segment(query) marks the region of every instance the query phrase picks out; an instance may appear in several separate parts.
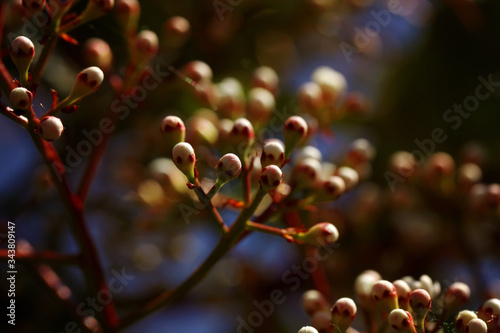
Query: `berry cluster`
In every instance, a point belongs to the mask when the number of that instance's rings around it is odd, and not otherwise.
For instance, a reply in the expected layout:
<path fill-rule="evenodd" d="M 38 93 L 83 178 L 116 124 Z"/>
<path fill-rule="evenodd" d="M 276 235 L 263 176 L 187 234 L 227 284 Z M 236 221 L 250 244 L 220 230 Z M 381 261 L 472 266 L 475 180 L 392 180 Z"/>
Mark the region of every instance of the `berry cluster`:
<path fill-rule="evenodd" d="M 436 332 L 453 328 L 455 332 L 467 332 L 490 333 L 500 331 L 500 299 L 494 298 L 485 301 L 475 312 L 470 310 L 463 310 L 471 295 L 470 286 L 461 282 L 454 282 L 442 291 L 439 282 L 433 281 L 428 275 L 423 275 L 417 280 L 407 276 L 392 282 L 382 279 L 379 273 L 372 270 L 362 272 L 356 279 L 354 286 L 355 292 L 365 323 L 366 330 L 370 332 L 383 332 L 388 331 L 413 333 Z M 337 300 L 332 306 L 325 296 L 316 290 L 310 290 L 303 294 L 303 306 L 306 312 L 311 316 L 313 327 L 304 327 L 298 333 L 358 332 L 352 325 L 357 313 L 357 306 L 351 298 L 344 297 Z"/>

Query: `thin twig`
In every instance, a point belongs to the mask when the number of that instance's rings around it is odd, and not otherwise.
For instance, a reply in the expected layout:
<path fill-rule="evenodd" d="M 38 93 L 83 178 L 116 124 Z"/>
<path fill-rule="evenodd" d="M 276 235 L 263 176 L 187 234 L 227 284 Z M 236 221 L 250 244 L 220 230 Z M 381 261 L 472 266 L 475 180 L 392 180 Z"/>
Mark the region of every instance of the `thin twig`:
<path fill-rule="evenodd" d="M 228 228 L 221 217 L 216 208 L 198 183 L 193 189 L 199 200 L 209 215 L 211 219 L 219 228 L 223 234 L 227 233 L 229 229 Z"/>
<path fill-rule="evenodd" d="M 60 35 L 54 32 L 48 39 L 43 47 L 42 51 L 33 69 L 30 83 L 31 89 L 32 89 L 38 85 L 40 81 L 46 66 L 49 58 L 53 51 L 59 39 Z"/>
<path fill-rule="evenodd" d="M 81 255 L 70 255 L 62 254 L 52 251 L 43 251 L 35 253 L 30 254 L 20 253 L 16 253 L 15 257 L 16 261 L 25 262 L 35 263 L 39 263 L 43 262 L 55 264 L 70 264 L 77 265 L 81 264 Z M 0 260 L 6 260 L 10 259 L 8 249 L 0 249 Z"/>
<path fill-rule="evenodd" d="M 28 123 L 25 119 L 18 116 L 12 112 L 13 110 L 2 103 L 0 101 L 0 113 L 4 115 L 6 117 L 15 122 L 19 125 L 24 128 L 28 128 Z"/>
<path fill-rule="evenodd" d="M 122 319 L 119 328 L 123 328 L 130 325 L 151 313 L 164 306 L 172 303 L 182 297 L 201 281 L 219 260 L 236 245 L 241 238 L 241 235 L 245 233 L 245 227 L 247 222 L 252 216 L 259 204 L 262 200 L 266 193 L 260 187 L 249 207 L 243 209 L 235 221 L 229 229 L 229 232 L 222 236 L 218 244 L 212 252 L 196 271 L 193 272 L 186 280 L 173 290 L 166 291 L 160 294 L 155 298 L 147 303 L 136 311 L 130 314 Z"/>
<path fill-rule="evenodd" d="M 51 175 L 63 201 L 73 221 L 70 225 L 73 229 L 75 235 L 83 254 L 83 263 L 85 267 L 84 272 L 91 287 L 91 291 L 96 294 L 109 289 L 105 280 L 103 271 L 99 262 L 97 250 L 87 228 L 83 215 L 83 206 L 81 201 L 71 190 L 65 176 L 62 162 L 59 157 L 52 144 L 42 140 L 31 128 L 29 132 L 35 145 L 42 155 L 45 162 L 48 166 Z M 103 323 L 105 327 L 110 328 L 117 326 L 118 318 L 114 304 L 112 300 L 104 305 Z"/>

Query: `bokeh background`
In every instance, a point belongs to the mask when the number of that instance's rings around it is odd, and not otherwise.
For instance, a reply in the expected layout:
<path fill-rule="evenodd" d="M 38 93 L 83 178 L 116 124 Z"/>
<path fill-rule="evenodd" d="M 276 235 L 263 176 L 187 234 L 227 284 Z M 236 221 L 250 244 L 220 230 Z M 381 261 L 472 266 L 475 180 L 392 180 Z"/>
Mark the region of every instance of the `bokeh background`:
<path fill-rule="evenodd" d="M 212 66 L 215 83 L 229 76 L 239 79 L 247 90 L 253 69 L 263 65 L 275 68 L 281 81 L 277 109 L 298 112 L 296 92 L 318 66 L 330 66 L 345 75 L 350 91 L 360 91 L 373 106 L 363 117 L 352 117 L 331 124 L 332 134 L 319 133 L 309 141 L 320 149 L 325 160 L 336 161 L 348 150 L 350 142 L 359 137 L 369 139 L 377 149 L 370 178 L 341 200 L 321 208 L 314 218 L 332 221 L 342 234 L 330 257 L 321 264 L 321 277 L 326 279 L 330 300 L 353 295 L 353 280 L 364 269 L 376 269 L 386 280 L 428 274 L 444 286 L 455 281 L 467 282 L 474 293 L 468 307 L 476 309 L 485 296 L 500 297 L 500 225 L 495 215 L 471 217 L 463 203 L 450 206 L 427 192 L 410 195 L 413 205 L 401 208 L 385 179 L 389 157 L 394 151 L 419 149 L 414 140 L 429 139 L 434 128 L 444 128 L 448 140 L 435 146 L 435 150 L 448 152 L 460 163 L 465 147 L 480 152 L 485 183 L 499 182 L 500 110 L 500 86 L 454 131 L 442 116 L 447 110 L 474 93 L 480 76 L 500 81 L 500 2 L 493 0 L 308 0 L 270 1 L 260 0 L 220 1 L 232 9 L 218 13 L 217 1 L 189 0 L 181 1 L 141 1 L 140 28 L 155 30 L 162 40 L 165 19 L 183 15 L 191 23 L 191 36 L 185 45 L 154 60 L 165 71 L 169 65 L 178 69 L 191 60 L 201 60 Z M 165 115 L 174 114 L 186 119 L 202 106 L 193 96 L 191 87 L 172 73 L 116 126 L 87 203 L 86 218 L 98 247 L 105 273 L 111 278 L 113 270 L 126 272 L 135 277 L 114 299 L 124 314 L 163 290 L 176 286 L 200 264 L 218 240 L 218 234 L 200 213 L 186 224 L 179 213 L 176 196 L 144 201 L 144 192 L 148 192 L 148 163 L 159 157 L 167 157 L 158 126 Z M 307 257 L 309 249 L 265 234 L 252 234 L 227 255 L 197 287 L 178 303 L 161 310 L 130 327 L 125 332 L 245 332 L 241 325 L 257 309 L 254 302 L 266 300 L 274 289 L 283 290 L 285 299 L 253 332 L 294 332 L 311 321 L 301 308 L 302 292 L 317 287 L 318 277 L 300 278 L 297 287 L 284 277 Z M 49 180 L 40 157 L 26 132 L 5 118 L 0 118 L 0 220 L 15 222 L 17 239 L 27 239 L 36 250 L 76 251 L 65 211 Z M 17 297 L 19 332 L 61 332 L 70 317 L 52 301 L 29 273 L 20 269 Z M 78 71 L 85 66 L 80 46 L 60 41 L 44 77 L 36 108 L 40 115 L 50 102 L 49 88 L 57 89 L 60 95 L 67 94 Z M 65 135 L 55 144 L 65 159 L 69 148 L 84 139 L 83 132 L 97 127 L 113 97 L 108 83 L 90 98 L 83 100 L 77 113 L 63 116 Z M 114 52 L 114 71 L 122 73 L 128 58 L 125 40 L 112 13 L 74 31 L 71 35 L 81 42 L 94 36 L 106 40 Z M 72 297 L 78 302 L 86 297 L 82 287 L 83 277 L 77 268 L 58 266 L 54 268 L 72 290 Z M 382 25 L 375 17 L 399 4 L 401 12 L 389 14 Z M 84 164 L 69 174 L 70 181 L 76 185 Z M 221 212 L 228 221 L 235 218 L 236 212 L 228 209 Z M 371 34 L 365 29 L 378 26 L 379 31 Z M 370 37 L 364 44 L 360 33 Z M 15 72 L 7 56 L 5 62 Z M 12 33 L 23 34 L 19 27 Z M 207 171 L 202 177 L 214 177 Z"/>

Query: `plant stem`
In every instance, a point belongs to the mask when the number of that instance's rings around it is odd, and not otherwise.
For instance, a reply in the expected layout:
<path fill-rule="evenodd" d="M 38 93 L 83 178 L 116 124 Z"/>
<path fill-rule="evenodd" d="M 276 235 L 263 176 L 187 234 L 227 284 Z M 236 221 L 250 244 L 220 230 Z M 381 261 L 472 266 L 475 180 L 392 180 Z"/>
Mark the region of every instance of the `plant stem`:
<path fill-rule="evenodd" d="M 226 240 L 226 236 L 220 240 L 218 244 L 211 254 L 198 269 L 194 272 L 180 285 L 174 289 L 162 293 L 152 300 L 143 306 L 137 311 L 123 318 L 120 323 L 120 328 L 122 328 L 130 325 L 163 306 L 170 304 L 177 300 L 185 294 L 201 281 L 211 269 L 231 248 L 232 243 Z"/>
<path fill-rule="evenodd" d="M 170 304 L 182 297 L 204 278 L 217 262 L 228 252 L 232 249 L 241 238 L 241 236 L 245 231 L 245 227 L 246 223 L 252 216 L 262 199 L 266 193 L 260 188 L 254 197 L 250 206 L 242 210 L 237 218 L 230 228 L 228 232 L 222 236 L 219 242 L 212 252 L 196 271 L 195 271 L 182 283 L 174 289 L 162 293 L 147 303 L 136 311 L 123 318 L 120 323 L 119 329 L 130 325 L 163 306 Z"/>
<path fill-rule="evenodd" d="M 10 91 L 16 87 L 12 81 L 12 76 L 6 68 L 0 56 L 0 83 L 2 91 L 7 95 L 11 92 Z M 2 0 L 0 3 L 0 43 L 3 38 L 3 30 L 5 22 L 5 18 L 7 2 Z"/>
<path fill-rule="evenodd" d="M 2 59 L 0 57 L 0 82 L 1 88 L 4 93 L 4 94 L 8 96 L 13 89 L 17 87 L 16 86 L 12 81 L 13 79 L 11 75 L 5 66 Z"/>
<path fill-rule="evenodd" d="M 31 254 L 16 253 L 15 259 L 21 262 L 45 262 L 53 264 L 72 264 L 81 265 L 81 255 L 68 255 L 62 254 L 52 251 L 43 251 Z M 0 249 L 0 260 L 6 260 L 10 259 L 9 254 L 7 249 Z"/>
<path fill-rule="evenodd" d="M 284 237 L 289 234 L 286 229 L 283 229 L 265 225 L 263 224 L 262 224 L 249 221 L 246 224 L 246 229 L 254 231 L 257 231 L 277 236 L 282 237 Z"/>
<path fill-rule="evenodd" d="M 24 119 L 18 116 L 9 110 L 11 110 L 11 109 L 2 103 L 0 101 L 0 113 L 4 115 L 6 117 L 15 122 L 24 128 L 28 128 L 28 122 Z M 1 63 L 0 65 L 1 67 Z"/>
<path fill-rule="evenodd" d="M 49 57 L 53 51 L 58 40 L 60 36 L 58 33 L 53 33 L 48 39 L 43 47 L 41 54 L 36 63 L 32 72 L 31 83 L 30 81 L 31 89 L 37 86 L 40 81 L 46 66 L 48 62 Z"/>
<path fill-rule="evenodd" d="M 47 281 L 42 277 L 43 271 L 42 273 L 43 266 L 31 262 L 26 264 L 28 272 L 37 280 L 37 283 L 44 287 L 47 291 L 51 299 L 55 302 L 60 304 L 71 316 L 79 325 L 82 332 L 95 332 L 95 330 L 89 328 L 85 323 L 85 319 L 77 311 L 77 305 L 72 303 L 69 299 L 65 299 L 61 298 L 55 289 L 47 283 Z M 18 258 L 18 254 L 16 254 L 16 258 Z"/>
<path fill-rule="evenodd" d="M 194 191 L 203 206 L 209 215 L 211 220 L 217 225 L 223 234 L 227 233 L 229 229 L 225 224 L 222 218 L 213 204 L 201 187 L 198 181 L 194 188 Z"/>
<path fill-rule="evenodd" d="M 246 162 L 245 165 L 242 169 L 243 190 L 243 200 L 246 206 L 250 202 L 251 194 L 250 173 L 250 166 L 246 166 Z"/>
<path fill-rule="evenodd" d="M 64 174 L 63 165 L 57 153 L 52 145 L 43 140 L 36 134 L 32 124 L 30 121 L 30 129 L 28 130 L 32 139 L 48 167 L 54 183 L 73 221 L 70 225 L 73 229 L 73 232 L 82 251 L 83 270 L 91 287 L 90 290 L 95 295 L 100 292 L 105 291 L 109 291 L 104 275 L 103 271 L 100 265 L 96 248 L 87 228 L 83 215 L 83 207 L 82 202 L 71 190 Z M 104 304 L 103 327 L 111 329 L 117 325 L 118 319 L 114 303 L 111 299 L 108 304 Z"/>
<path fill-rule="evenodd" d="M 102 132 L 102 141 L 97 145 L 92 153 L 89 158 L 89 160 L 81 178 L 78 188 L 77 192 L 78 196 L 83 203 L 85 203 L 89 191 L 93 180 L 98 170 L 101 160 L 110 137 L 111 131 Z M 118 118 L 118 113 L 109 111 L 107 118 L 110 119 L 112 126 L 115 126 Z"/>
<path fill-rule="evenodd" d="M 424 323 L 425 317 L 423 318 L 419 318 L 416 322 L 414 326 L 415 328 L 417 333 L 425 333 L 425 328 Z"/>

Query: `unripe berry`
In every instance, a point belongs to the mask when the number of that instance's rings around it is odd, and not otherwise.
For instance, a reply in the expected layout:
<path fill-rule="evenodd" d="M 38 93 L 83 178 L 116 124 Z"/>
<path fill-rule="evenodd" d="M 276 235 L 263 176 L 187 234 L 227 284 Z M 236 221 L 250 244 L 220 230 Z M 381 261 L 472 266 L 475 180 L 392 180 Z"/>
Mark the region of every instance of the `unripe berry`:
<path fill-rule="evenodd" d="M 351 189 L 358 184 L 359 180 L 359 176 L 357 172 L 353 169 L 349 167 L 343 166 L 336 170 L 336 175 L 340 177 L 344 180 L 346 187 L 346 191 L 350 190 Z"/>
<path fill-rule="evenodd" d="M 438 281 L 433 282 L 431 278 L 428 275 L 424 274 L 425 275 L 421 275 L 418 282 L 419 284 L 414 286 L 413 290 L 418 289 L 423 289 L 427 291 L 432 298 L 438 297 L 441 293 L 441 289 L 440 285 Z"/>
<path fill-rule="evenodd" d="M 188 121 L 187 126 L 187 135 L 188 141 L 192 141 L 195 145 L 202 144 L 206 144 L 210 146 L 214 145 L 217 141 L 219 133 L 216 126 L 209 120 L 205 117 L 201 116 L 192 116 Z"/>
<path fill-rule="evenodd" d="M 284 147 L 280 140 L 268 140 L 264 145 L 262 149 L 261 158 L 261 167 L 265 167 L 269 165 L 276 165 L 279 167 L 281 167 L 285 160 Z"/>
<path fill-rule="evenodd" d="M 84 59 L 88 66 L 96 66 L 100 68 L 104 71 L 108 71 L 112 65 L 113 55 L 111 49 L 108 43 L 101 39 L 97 38 L 91 38 L 85 42 L 83 49 Z"/>
<path fill-rule="evenodd" d="M 322 91 L 320 86 L 314 82 L 308 82 L 300 86 L 298 93 L 298 102 L 300 107 L 304 112 L 315 115 L 319 111 L 323 105 Z"/>
<path fill-rule="evenodd" d="M 358 297 L 364 304 L 371 299 L 372 290 L 375 282 L 381 280 L 381 275 L 377 272 L 373 270 L 367 270 L 359 274 L 356 279 L 354 285 L 355 292 Z"/>
<path fill-rule="evenodd" d="M 468 310 L 464 310 L 459 312 L 456 318 L 455 325 L 455 333 L 464 333 L 467 326 L 471 320 L 477 318 L 477 314 L 473 312 Z"/>
<path fill-rule="evenodd" d="M 377 304 L 380 309 L 389 313 L 393 310 L 398 308 L 397 297 L 398 297 L 396 289 L 392 283 L 388 281 L 384 280 L 379 281 L 375 282 L 372 288 L 372 298 Z"/>
<path fill-rule="evenodd" d="M 221 157 L 219 161 L 216 166 L 217 180 L 218 183 L 223 184 L 238 177 L 242 169 L 242 165 L 240 160 L 235 154 L 229 153 Z"/>
<path fill-rule="evenodd" d="M 313 289 L 314 290 L 309 290 L 304 293 L 302 299 L 302 305 L 306 313 L 310 316 L 317 312 L 322 311 L 326 311 L 330 308 L 330 304 L 323 294 L 318 291 Z"/>
<path fill-rule="evenodd" d="M 465 332 L 468 333 L 487 333 L 488 331 L 488 327 L 486 323 L 482 320 L 478 318 L 474 318 L 476 319 L 472 319 L 467 326 Z"/>
<path fill-rule="evenodd" d="M 230 143 L 231 137 L 231 132 L 235 123 L 231 120 L 226 118 L 222 119 L 220 119 L 217 125 L 218 130 L 219 134 L 218 139 L 218 143 L 221 145 L 227 145 Z"/>
<path fill-rule="evenodd" d="M 371 103 L 369 99 L 359 92 L 351 92 L 347 94 L 344 103 L 344 108 L 347 114 L 358 116 L 363 116 L 367 114 L 371 111 L 372 107 Z"/>
<path fill-rule="evenodd" d="M 135 40 L 134 44 L 134 48 L 132 51 L 133 59 L 135 63 L 140 65 L 144 65 L 150 62 L 150 60 L 156 56 L 158 52 L 159 44 L 158 38 L 155 32 L 148 30 L 143 30 L 137 34 Z"/>
<path fill-rule="evenodd" d="M 318 181 L 321 174 L 321 163 L 317 160 L 310 158 L 302 160 L 296 164 L 293 169 L 293 174 L 291 184 L 292 187 L 297 190 L 306 190 L 311 189 L 315 186 Z"/>
<path fill-rule="evenodd" d="M 135 31 L 137 27 L 138 22 L 141 10 L 140 3 L 136 0 L 117 0 L 115 10 L 116 17 L 119 23 L 124 29 L 127 32 Z"/>
<path fill-rule="evenodd" d="M 404 282 L 406 281 L 400 279 L 393 282 L 393 284 L 396 289 L 398 296 L 398 307 L 402 309 L 408 311 L 410 308 L 409 302 L 410 302 L 411 289 L 407 282 Z"/>
<path fill-rule="evenodd" d="M 239 118 L 234 122 L 233 127 L 231 131 L 231 142 L 235 150 L 237 155 L 241 157 L 245 155 L 247 151 L 253 144 L 255 139 L 255 135 L 253 127 L 251 123 L 247 119 L 243 118 Z"/>
<path fill-rule="evenodd" d="M 196 179 L 195 174 L 195 168 L 196 160 L 195 153 L 193 148 L 190 144 L 185 142 L 177 143 L 172 150 L 172 158 L 175 164 L 180 171 L 185 175 L 189 182 L 195 183 Z"/>
<path fill-rule="evenodd" d="M 322 201 L 325 200 L 334 200 L 338 198 L 345 193 L 346 187 L 345 182 L 342 177 L 336 176 L 330 176 L 326 181 L 322 182 L 319 188 L 318 192 L 317 199 Z"/>
<path fill-rule="evenodd" d="M 482 320 L 487 323 L 488 329 L 492 331 L 500 329 L 500 299 L 496 298 L 492 298 L 483 303 L 477 312 L 478 316 Z"/>
<path fill-rule="evenodd" d="M 330 325 L 330 321 L 331 317 L 329 312 L 328 310 L 326 311 L 321 311 L 317 312 L 312 316 L 311 321 L 312 326 L 316 328 L 319 332 L 323 333 L 324 332 L 329 332 L 331 328 Z"/>
<path fill-rule="evenodd" d="M 464 283 L 460 282 L 455 282 L 449 286 L 444 295 L 444 306 L 445 318 L 448 318 L 454 315 L 463 307 L 470 297 L 470 290 L 469 286 Z"/>
<path fill-rule="evenodd" d="M 26 83 L 28 76 L 28 71 L 31 64 L 35 55 L 35 50 L 34 45 L 30 39 L 24 36 L 20 36 L 15 38 L 11 45 L 10 50 L 10 55 L 21 77 L 21 81 L 24 85 Z"/>
<path fill-rule="evenodd" d="M 233 78 L 226 78 L 217 84 L 218 92 L 219 96 L 218 105 L 218 112 L 224 117 L 233 119 L 239 117 L 243 115 L 245 110 L 245 97 L 243 91 L 242 85 L 237 79 Z"/>
<path fill-rule="evenodd" d="M 44 116 L 40 121 L 38 125 L 38 133 L 44 140 L 49 141 L 53 141 L 59 139 L 64 129 L 64 127 L 60 119 L 56 117 L 52 116 Z"/>
<path fill-rule="evenodd" d="M 417 163 L 414 156 L 410 153 L 405 151 L 400 151 L 393 153 L 389 159 L 389 168 L 391 172 L 395 173 L 398 177 L 408 178 L 414 174 L 417 167 Z"/>
<path fill-rule="evenodd" d="M 388 319 L 389 325 L 399 332 L 416 333 L 416 330 L 413 324 L 413 319 L 410 313 L 401 309 L 395 309 L 390 312 Z"/>
<path fill-rule="evenodd" d="M 45 7 L 46 1 L 47 0 L 22 0 L 22 4 L 23 8 L 29 12 L 29 13 L 33 14 L 40 11 Z"/>
<path fill-rule="evenodd" d="M 310 326 L 304 326 L 306 327 L 302 327 L 298 332 L 299 333 L 318 333 L 318 332 L 314 327 Z"/>
<path fill-rule="evenodd" d="M 296 116 L 292 116 L 286 120 L 284 125 L 283 132 L 285 147 L 285 157 L 290 156 L 291 152 L 307 137 L 308 127 L 306 121 L 302 117 Z"/>
<path fill-rule="evenodd" d="M 276 72 L 271 68 L 266 66 L 262 66 L 255 69 L 252 76 L 251 83 L 251 87 L 255 88 L 258 87 L 266 89 L 274 95 L 278 94 L 277 93 L 279 78 Z"/>
<path fill-rule="evenodd" d="M 336 242 L 339 237 L 339 233 L 337 229 L 333 224 L 326 222 L 316 224 L 304 232 L 300 232 L 295 235 L 294 238 L 299 241 L 310 245 L 319 246 L 323 246 L 326 244 L 332 244 Z"/>
<path fill-rule="evenodd" d="M 472 186 L 480 182 L 482 177 L 482 172 L 481 168 L 477 165 L 473 163 L 467 163 L 460 166 L 458 170 L 457 179 L 458 184 L 462 190 L 468 191 Z"/>
<path fill-rule="evenodd" d="M 411 293 L 410 300 L 410 307 L 412 308 L 415 318 L 417 322 L 422 322 L 429 311 L 431 306 L 431 297 L 427 291 L 423 289 L 416 289 Z"/>
<path fill-rule="evenodd" d="M 252 89 L 249 91 L 248 100 L 247 115 L 248 119 L 254 122 L 261 124 L 266 123 L 272 115 L 274 111 L 275 107 L 275 98 L 272 93 L 267 90 L 263 88 L 258 87 Z"/>
<path fill-rule="evenodd" d="M 260 173 L 260 184 L 262 188 L 265 192 L 276 189 L 280 184 L 282 180 L 283 176 L 281 169 L 275 165 L 270 165 L 263 168 Z"/>
<path fill-rule="evenodd" d="M 185 135 L 186 129 L 183 121 L 179 117 L 175 116 L 167 116 L 162 120 L 161 127 L 161 131 L 166 139 L 169 149 L 173 148 L 174 145 L 185 140 Z"/>
<path fill-rule="evenodd" d="M 32 103 L 33 98 L 33 94 L 28 90 L 26 88 L 18 87 L 19 88 L 15 88 L 10 92 L 9 99 L 10 101 L 14 107 L 14 108 L 19 109 L 26 110 L 30 108 Z"/>
<path fill-rule="evenodd" d="M 188 20 L 180 16 L 176 16 L 171 18 L 164 22 L 163 28 L 164 36 L 162 44 L 168 49 L 173 49 L 181 47 L 186 41 L 189 37 L 190 31 L 190 24 Z"/>
<path fill-rule="evenodd" d="M 320 151 L 320 150 L 313 146 L 305 146 L 305 147 L 298 149 L 294 155 L 294 159 L 295 163 L 297 163 L 302 160 L 307 158 L 311 158 L 321 162 L 322 158 L 322 155 Z"/>
<path fill-rule="evenodd" d="M 430 157 L 426 162 L 423 169 L 423 177 L 428 181 L 431 186 L 435 185 L 436 181 L 438 181 L 442 179 L 453 175 L 455 171 L 455 163 L 453 159 L 449 154 L 442 152 L 437 152 Z"/>
<path fill-rule="evenodd" d="M 79 73 L 77 77 L 72 90 L 69 96 L 61 103 L 61 107 L 66 106 L 73 104 L 80 99 L 96 91 L 100 86 L 104 78 L 104 74 L 101 69 L 95 66 L 92 66 L 85 69 Z"/>
<path fill-rule="evenodd" d="M 194 87 L 194 95 L 203 105 L 212 109 L 216 109 L 219 99 L 219 92 L 217 86 L 212 82 L 207 80 L 199 82 Z"/>
<path fill-rule="evenodd" d="M 489 185 L 488 185 L 486 189 L 485 196 L 485 204 L 486 202 L 488 208 L 492 209 L 497 210 L 500 204 L 500 184 L 493 183 Z"/>
<path fill-rule="evenodd" d="M 351 143 L 347 157 L 349 165 L 354 166 L 366 163 L 372 160 L 375 155 L 375 149 L 369 141 L 365 139 L 357 139 Z"/>
<path fill-rule="evenodd" d="M 339 72 L 329 67 L 324 66 L 318 68 L 313 72 L 312 77 L 312 81 L 316 82 L 320 86 L 322 90 L 323 100 L 326 105 L 334 104 L 339 98 L 343 96 L 347 88 L 347 82 L 344 76 Z"/>
<path fill-rule="evenodd" d="M 183 66 L 182 72 L 189 78 L 195 82 L 198 83 L 205 81 L 211 81 L 213 76 L 212 70 L 210 66 L 204 62 L 200 61 L 192 61 Z"/>
<path fill-rule="evenodd" d="M 350 298 L 344 297 L 336 301 L 331 310 L 331 322 L 336 332 L 343 333 L 349 328 L 353 321 L 355 317 L 357 312 L 357 308 L 355 302 Z"/>

